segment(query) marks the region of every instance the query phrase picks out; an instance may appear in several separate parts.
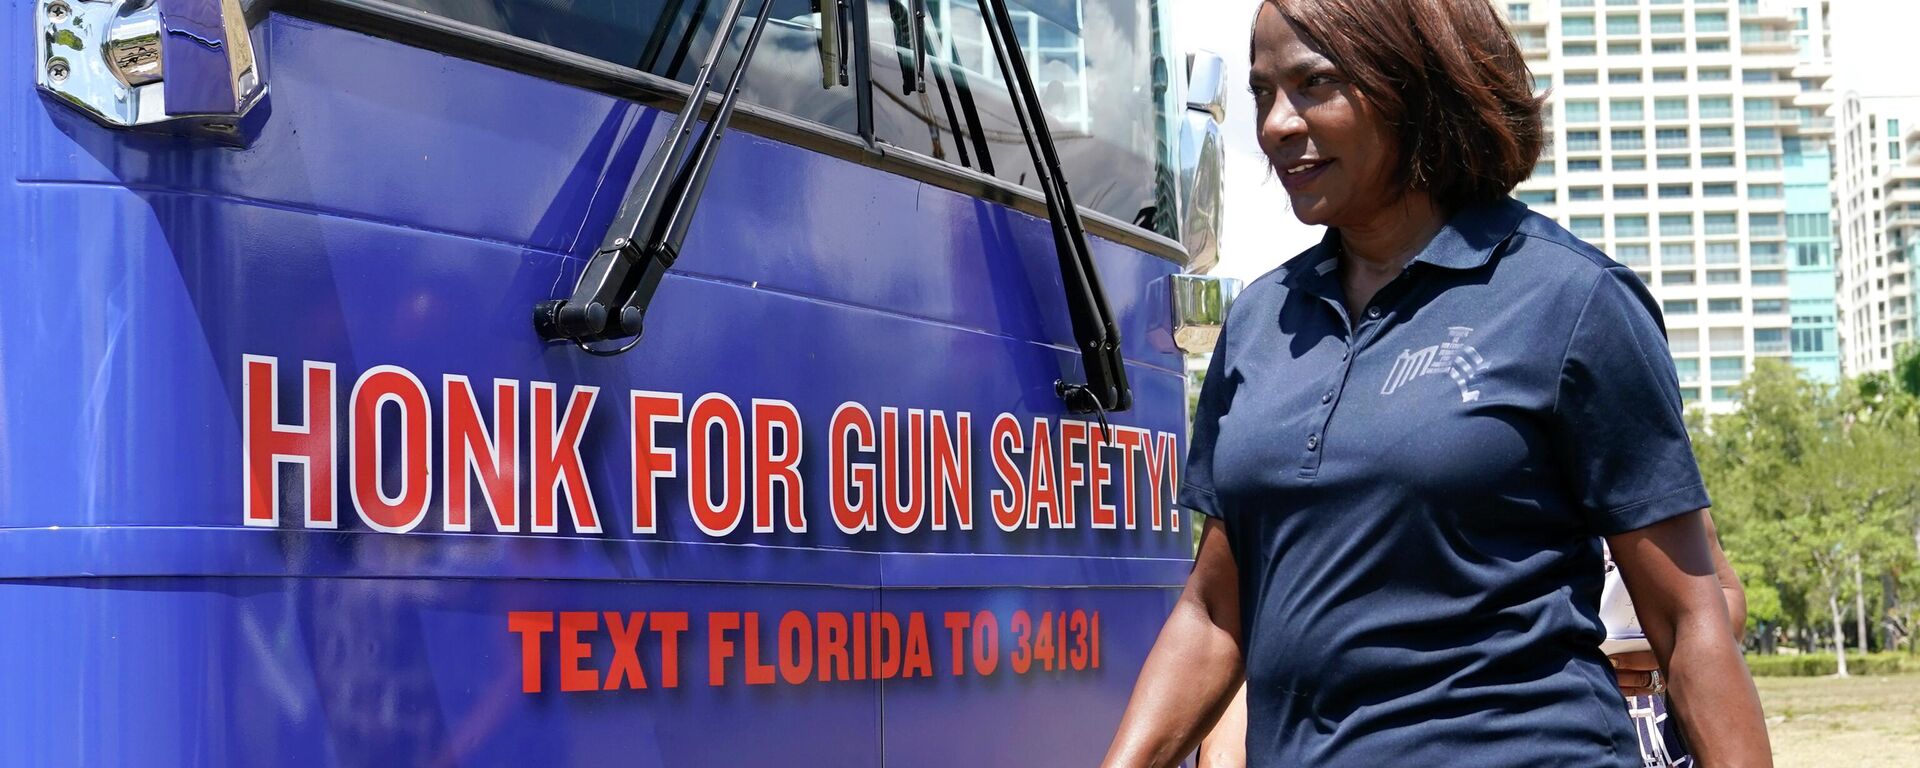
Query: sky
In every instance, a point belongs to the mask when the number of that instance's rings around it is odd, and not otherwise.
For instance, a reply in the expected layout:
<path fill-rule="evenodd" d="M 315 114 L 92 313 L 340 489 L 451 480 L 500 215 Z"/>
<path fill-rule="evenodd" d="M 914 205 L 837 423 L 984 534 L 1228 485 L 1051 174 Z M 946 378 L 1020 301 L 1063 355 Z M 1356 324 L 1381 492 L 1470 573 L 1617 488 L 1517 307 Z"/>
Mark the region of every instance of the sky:
<path fill-rule="evenodd" d="M 1222 127 L 1228 154 L 1226 172 L 1227 202 L 1221 245 L 1222 261 L 1212 274 L 1252 280 L 1319 241 L 1320 228 L 1303 225 L 1292 216 L 1282 185 L 1271 175 L 1255 141 L 1251 98 L 1246 89 L 1248 40 L 1252 17 L 1261 0 L 1178 0 L 1174 7 L 1175 44 L 1183 51 L 1212 50 L 1224 58 L 1228 82 L 1227 123 Z M 1864 95 L 1920 95 L 1920 53 L 1916 53 L 1915 41 L 1920 38 L 1920 0 L 1833 0 L 1832 11 L 1835 80 L 1830 84 L 1837 92 L 1857 91 Z M 1540 7 L 1557 7 L 1557 0 L 1531 0 Z"/>

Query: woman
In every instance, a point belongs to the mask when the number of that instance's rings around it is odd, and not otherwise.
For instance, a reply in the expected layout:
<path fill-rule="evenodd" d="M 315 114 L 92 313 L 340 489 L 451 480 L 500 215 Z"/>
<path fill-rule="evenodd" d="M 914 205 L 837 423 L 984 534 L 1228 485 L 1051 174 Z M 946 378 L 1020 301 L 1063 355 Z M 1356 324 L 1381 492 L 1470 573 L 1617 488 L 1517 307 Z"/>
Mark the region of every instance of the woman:
<path fill-rule="evenodd" d="M 1198 404 L 1180 502 L 1207 515 L 1193 572 L 1146 662 L 1106 761 L 1109 766 L 1172 765 L 1190 752 L 1246 675 L 1249 766 L 1634 766 L 1639 751 L 1600 645 L 1597 604 L 1603 572 L 1598 536 L 1610 543 L 1678 712 L 1689 742 L 1707 766 L 1770 765 L 1759 701 L 1733 644 L 1703 521 L 1708 499 L 1688 445 L 1674 373 L 1652 299 L 1633 273 L 1506 196 L 1535 163 L 1542 143 L 1540 105 L 1517 45 L 1484 0 L 1267 0 L 1255 20 L 1251 77 L 1262 147 L 1303 222 L 1329 226 L 1324 242 L 1247 286 L 1230 315 Z"/>

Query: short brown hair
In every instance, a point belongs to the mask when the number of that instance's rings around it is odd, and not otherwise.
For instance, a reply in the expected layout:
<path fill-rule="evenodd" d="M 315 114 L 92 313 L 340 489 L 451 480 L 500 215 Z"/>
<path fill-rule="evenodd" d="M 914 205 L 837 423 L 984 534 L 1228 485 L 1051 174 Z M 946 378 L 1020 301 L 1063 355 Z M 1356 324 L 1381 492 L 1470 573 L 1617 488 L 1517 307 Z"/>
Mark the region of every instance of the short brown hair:
<path fill-rule="evenodd" d="M 1533 172 L 1543 145 L 1542 98 L 1534 94 L 1531 73 L 1513 36 L 1487 0 L 1267 0 L 1340 69 L 1370 109 L 1395 131 L 1400 156 L 1396 182 L 1427 192 L 1445 209 L 1502 198 Z"/>

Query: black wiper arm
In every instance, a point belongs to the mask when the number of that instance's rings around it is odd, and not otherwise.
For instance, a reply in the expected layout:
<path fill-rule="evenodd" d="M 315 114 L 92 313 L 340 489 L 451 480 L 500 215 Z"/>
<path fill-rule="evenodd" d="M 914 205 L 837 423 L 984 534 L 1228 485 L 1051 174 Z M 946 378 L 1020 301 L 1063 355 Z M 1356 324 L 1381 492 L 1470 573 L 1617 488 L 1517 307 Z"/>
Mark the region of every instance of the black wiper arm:
<path fill-rule="evenodd" d="M 1055 387 L 1069 409 L 1077 413 L 1123 411 L 1131 407 L 1131 393 L 1125 374 L 1117 330 L 1091 255 L 1083 224 L 1063 178 L 1058 153 L 1004 0 L 982 0 L 982 11 L 990 10 L 993 17 L 985 27 L 1010 88 L 1015 114 L 1022 127 L 1048 210 L 1076 342 L 1082 354 L 1087 381 L 1083 385 L 1062 380 Z"/>
<path fill-rule="evenodd" d="M 741 13 L 744 0 L 729 0 L 685 105 L 664 142 L 641 172 L 635 175 L 597 251 L 583 271 L 569 299 L 543 302 L 534 307 L 534 327 L 543 339 L 572 341 L 591 354 L 616 354 L 632 348 L 642 335 L 647 307 L 662 278 L 677 259 L 695 209 L 710 172 L 716 148 L 738 100 L 743 79 L 769 16 L 773 0 L 760 0 L 760 8 L 722 92 L 720 102 L 698 138 L 689 142 L 695 117 L 702 110 L 712 89 L 712 76 Z M 609 352 L 588 347 L 587 342 L 633 337 L 633 342 Z"/>

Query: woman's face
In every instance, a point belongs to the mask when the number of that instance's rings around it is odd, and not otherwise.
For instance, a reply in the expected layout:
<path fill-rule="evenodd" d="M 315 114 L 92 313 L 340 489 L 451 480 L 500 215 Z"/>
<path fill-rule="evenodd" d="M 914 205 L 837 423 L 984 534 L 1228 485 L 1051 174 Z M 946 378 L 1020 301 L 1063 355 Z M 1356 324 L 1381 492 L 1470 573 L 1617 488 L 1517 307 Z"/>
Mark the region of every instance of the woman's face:
<path fill-rule="evenodd" d="M 1396 141 L 1390 128 L 1356 98 L 1357 92 L 1330 60 L 1314 49 L 1272 3 L 1262 3 L 1254 26 L 1250 83 L 1256 106 L 1258 142 L 1289 194 L 1295 214 L 1304 223 L 1339 227 L 1369 223 L 1400 196 L 1392 183 Z"/>

